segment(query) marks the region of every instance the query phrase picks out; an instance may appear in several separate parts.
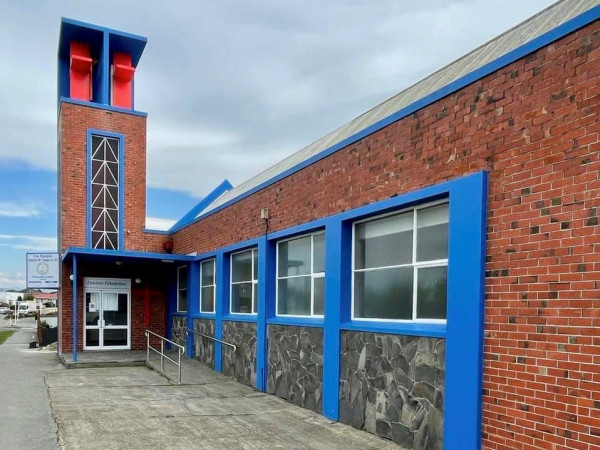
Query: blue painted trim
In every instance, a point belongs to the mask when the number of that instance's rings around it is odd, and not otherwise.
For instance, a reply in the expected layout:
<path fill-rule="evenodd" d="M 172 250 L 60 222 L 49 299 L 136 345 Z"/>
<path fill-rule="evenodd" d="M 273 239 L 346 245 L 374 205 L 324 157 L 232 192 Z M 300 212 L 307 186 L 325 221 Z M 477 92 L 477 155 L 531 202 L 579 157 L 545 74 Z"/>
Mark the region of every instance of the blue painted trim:
<path fill-rule="evenodd" d="M 227 321 L 236 322 L 243 322 L 256 323 L 257 321 L 257 315 L 255 314 L 252 315 L 248 314 L 228 314 L 221 317 L 223 322 Z M 227 306 L 228 308 L 229 306 L 229 300 Z"/>
<path fill-rule="evenodd" d="M 200 201 L 187 213 L 169 229 L 170 234 L 183 228 L 190 223 L 207 207 L 215 200 L 224 193 L 234 188 L 228 180 L 225 180 L 221 183 Z"/>
<path fill-rule="evenodd" d="M 192 314 L 191 317 L 193 319 L 206 319 L 213 320 L 216 318 L 216 314 L 214 313 L 207 313 L 197 312 L 199 313 Z"/>
<path fill-rule="evenodd" d="M 267 240 L 265 235 L 260 240 L 258 247 L 258 290 L 256 324 L 257 322 L 256 341 L 256 387 L 259 391 L 266 392 L 267 384 L 267 375 L 266 373 L 268 365 L 267 330 L 266 318 L 267 312 L 267 296 L 265 283 L 268 278 L 267 255 Z"/>
<path fill-rule="evenodd" d="M 101 72 L 101 76 L 99 82 L 99 97 L 97 101 L 106 105 L 110 105 L 110 95 L 109 88 L 111 83 L 110 76 L 110 70 L 109 37 L 108 33 L 104 32 L 103 37 L 103 44 L 100 56 L 99 65 L 99 69 Z"/>
<path fill-rule="evenodd" d="M 166 235 L 170 235 L 171 233 L 167 230 L 157 230 L 145 228 L 143 230 L 144 233 L 153 234 Z"/>
<path fill-rule="evenodd" d="M 87 180 L 86 184 L 87 192 L 87 218 L 86 222 L 87 230 L 87 240 L 86 245 L 91 248 L 93 247 L 92 238 L 92 200 L 91 196 L 92 190 L 92 155 L 93 151 L 92 146 L 92 136 L 96 136 L 114 138 L 119 140 L 119 153 L 118 157 L 119 171 L 119 217 L 118 250 L 124 250 L 124 228 L 125 204 L 124 200 L 125 194 L 125 137 L 123 134 L 99 129 L 88 128 L 86 133 L 87 135 L 87 155 L 86 159 L 87 169 Z"/>
<path fill-rule="evenodd" d="M 90 23 L 68 18 L 64 17 L 61 17 L 61 23 L 75 26 L 99 31 L 116 35 L 143 42 L 147 42 L 147 38 L 143 36 L 110 28 Z"/>
<path fill-rule="evenodd" d="M 337 421 L 339 417 L 339 395 L 341 350 L 340 341 L 340 323 L 345 320 L 345 312 L 349 311 L 350 301 L 350 290 L 348 279 L 351 269 L 350 265 L 351 261 L 351 239 L 352 235 L 351 224 L 338 220 L 332 220 L 327 223 L 325 234 L 325 287 L 326 299 L 324 307 L 325 318 L 323 333 L 323 389 L 322 412 L 324 416 Z"/>
<path fill-rule="evenodd" d="M 73 347 L 72 352 L 72 358 L 74 363 L 76 363 L 78 359 L 78 300 L 77 277 L 77 259 L 74 255 L 72 265 L 73 278 L 72 289 L 72 329 L 72 343 Z"/>
<path fill-rule="evenodd" d="M 289 238 L 293 236 L 313 233 L 318 231 L 322 231 L 325 227 L 329 219 L 335 216 L 331 216 L 324 219 L 320 219 L 309 222 L 282 230 L 268 234 L 268 238 L 271 240 L 277 240 Z"/>
<path fill-rule="evenodd" d="M 89 256 L 101 258 L 103 257 L 122 258 L 147 259 L 155 259 L 159 261 L 163 261 L 184 262 L 193 261 L 195 257 L 187 255 L 159 253 L 135 251 L 128 251 L 122 250 L 116 251 L 110 250 L 75 247 L 68 247 L 62 257 L 63 262 L 67 261 L 72 257 L 76 255 L 83 256 Z"/>
<path fill-rule="evenodd" d="M 227 259 L 221 251 L 215 255 L 216 261 L 216 278 L 215 313 L 215 338 L 222 339 L 222 318 L 225 312 L 228 311 L 229 298 L 228 294 L 229 278 L 229 268 L 228 257 Z M 222 344 L 215 342 L 214 351 L 215 370 L 222 373 Z"/>
<path fill-rule="evenodd" d="M 59 100 L 59 112 L 61 103 L 68 103 L 83 106 L 114 112 L 120 113 L 124 113 L 143 117 L 147 117 L 149 115 L 145 112 L 138 111 L 112 106 L 112 105 L 89 102 L 81 100 L 69 98 L 62 95 Z"/>
<path fill-rule="evenodd" d="M 447 320 L 444 437 L 445 448 L 454 449 L 481 449 L 481 425 L 484 327 L 486 231 L 487 193 L 487 173 L 483 172 L 466 178 L 455 184 L 450 192 L 449 229 L 448 301 Z"/>
<path fill-rule="evenodd" d="M 172 328 L 173 320 L 173 316 L 185 316 L 185 314 L 179 314 L 177 311 L 177 267 L 174 265 L 168 268 L 169 281 L 167 291 L 167 318 L 166 335 L 168 339 L 173 340 Z"/>
<path fill-rule="evenodd" d="M 365 330 L 365 325 L 372 332 L 401 335 L 422 336 L 427 337 L 446 338 L 447 334 L 446 331 L 447 327 L 446 324 L 442 324 L 406 322 L 407 323 L 399 322 L 380 322 L 352 320 L 341 324 L 340 328 L 344 330 L 361 331 Z"/>
<path fill-rule="evenodd" d="M 199 262 L 190 262 L 188 265 L 188 290 L 187 297 L 187 328 L 193 330 L 194 330 L 193 316 L 199 309 L 200 305 L 199 290 L 200 265 Z M 193 358 L 195 351 L 194 343 L 195 341 L 195 335 L 188 332 L 186 344 L 186 353 L 189 358 Z"/>
<path fill-rule="evenodd" d="M 294 326 L 311 327 L 322 328 L 324 325 L 324 318 L 300 317 L 291 317 L 277 316 L 267 320 L 267 325 L 275 325 Z"/>
<path fill-rule="evenodd" d="M 452 82 L 432 93 L 420 99 L 358 132 L 342 141 L 303 161 L 229 201 L 189 222 L 186 226 L 201 220 L 226 208 L 283 179 L 346 147 L 427 106 L 522 58 L 527 55 L 540 49 L 590 23 L 600 18 L 600 6 L 596 6 L 585 12 L 496 59 Z"/>

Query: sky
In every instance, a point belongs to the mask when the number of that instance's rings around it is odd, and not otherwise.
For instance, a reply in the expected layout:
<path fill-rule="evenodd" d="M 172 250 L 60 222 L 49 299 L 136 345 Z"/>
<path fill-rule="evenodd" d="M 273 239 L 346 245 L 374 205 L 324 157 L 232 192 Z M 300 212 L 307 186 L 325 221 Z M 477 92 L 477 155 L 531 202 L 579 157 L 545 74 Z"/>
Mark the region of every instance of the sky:
<path fill-rule="evenodd" d="M 554 2 L 550 0 L 426 0 L 418 1 L 396 0 L 261 0 L 182 1 L 121 0 L 0 0 L 0 174 L 0 289 L 25 288 L 25 254 L 29 251 L 56 251 L 56 58 L 61 16 L 146 36 L 149 40 L 135 74 L 135 108 L 148 113 L 147 169 L 148 173 L 147 227 L 166 229 L 226 178 L 235 186 L 314 141 Z"/>

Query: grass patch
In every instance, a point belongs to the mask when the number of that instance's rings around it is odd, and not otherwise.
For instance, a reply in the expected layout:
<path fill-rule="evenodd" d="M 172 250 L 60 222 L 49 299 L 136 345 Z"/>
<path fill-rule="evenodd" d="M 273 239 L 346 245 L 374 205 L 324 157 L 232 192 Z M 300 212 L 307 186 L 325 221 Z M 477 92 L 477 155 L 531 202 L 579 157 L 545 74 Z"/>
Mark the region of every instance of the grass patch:
<path fill-rule="evenodd" d="M 11 330 L 7 330 L 9 331 L 0 331 L 0 345 L 4 343 L 15 331 Z"/>

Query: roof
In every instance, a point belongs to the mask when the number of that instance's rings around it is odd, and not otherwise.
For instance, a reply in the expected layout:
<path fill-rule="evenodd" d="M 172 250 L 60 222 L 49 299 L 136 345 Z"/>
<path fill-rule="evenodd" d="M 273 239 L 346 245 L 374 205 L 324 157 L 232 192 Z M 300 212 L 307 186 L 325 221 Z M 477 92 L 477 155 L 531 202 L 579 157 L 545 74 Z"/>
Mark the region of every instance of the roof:
<path fill-rule="evenodd" d="M 337 129 L 241 184 L 225 192 L 196 214 L 194 219 L 185 223 L 178 222 L 170 231 L 174 232 L 205 216 L 215 212 L 307 166 L 401 118 L 434 102 L 502 67 L 568 34 L 600 17 L 600 0 L 561 0 L 516 26 L 510 29 L 385 101 Z"/>

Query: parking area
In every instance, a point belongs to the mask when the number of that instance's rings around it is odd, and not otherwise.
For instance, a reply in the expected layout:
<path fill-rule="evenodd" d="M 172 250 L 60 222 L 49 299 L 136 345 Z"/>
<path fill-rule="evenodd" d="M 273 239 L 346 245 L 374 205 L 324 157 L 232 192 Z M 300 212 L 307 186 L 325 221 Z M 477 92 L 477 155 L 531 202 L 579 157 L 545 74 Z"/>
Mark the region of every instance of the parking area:
<path fill-rule="evenodd" d="M 342 424 L 330 421 L 314 412 L 300 408 L 278 398 L 258 392 L 189 359 L 185 365 L 184 384 L 177 385 L 155 371 L 142 367 L 124 367 L 73 369 L 48 372 L 46 378 L 53 413 L 58 425 L 58 433 L 63 446 L 68 449 L 163 449 L 170 448 L 219 449 L 237 448 L 248 449 L 281 448 L 324 449 L 372 449 L 399 448 L 390 442 Z"/>

